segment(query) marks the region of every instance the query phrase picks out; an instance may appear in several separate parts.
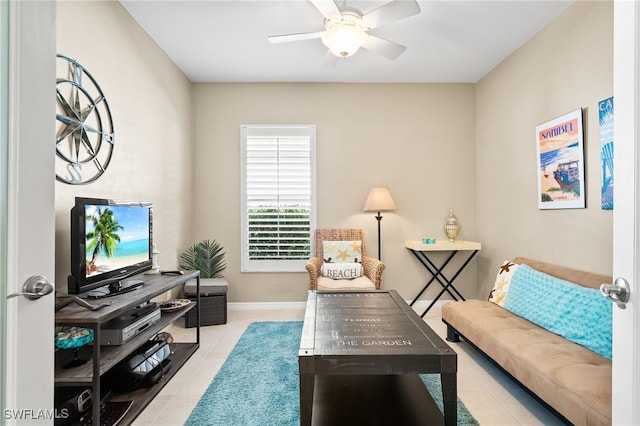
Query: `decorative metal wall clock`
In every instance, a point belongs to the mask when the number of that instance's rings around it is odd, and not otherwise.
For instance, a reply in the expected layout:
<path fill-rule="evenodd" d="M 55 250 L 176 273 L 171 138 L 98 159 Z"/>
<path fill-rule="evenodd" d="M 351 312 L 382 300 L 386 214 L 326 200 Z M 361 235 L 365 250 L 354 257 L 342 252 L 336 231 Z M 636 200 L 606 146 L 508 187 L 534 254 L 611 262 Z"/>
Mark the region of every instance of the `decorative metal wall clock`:
<path fill-rule="evenodd" d="M 98 84 L 82 65 L 75 60 L 58 54 L 57 69 L 58 74 L 56 89 L 56 179 L 61 182 L 76 185 L 86 184 L 97 180 L 106 170 L 110 162 L 114 146 L 114 131 L 112 118 L 107 100 Z"/>

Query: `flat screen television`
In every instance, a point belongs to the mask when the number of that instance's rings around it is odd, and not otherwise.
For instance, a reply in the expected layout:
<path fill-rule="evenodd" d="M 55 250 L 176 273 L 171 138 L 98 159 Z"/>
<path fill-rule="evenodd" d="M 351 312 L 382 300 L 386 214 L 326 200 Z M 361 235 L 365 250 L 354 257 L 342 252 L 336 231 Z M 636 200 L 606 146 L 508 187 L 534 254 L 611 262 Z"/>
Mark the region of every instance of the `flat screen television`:
<path fill-rule="evenodd" d="M 90 298 L 105 297 L 132 290 L 143 285 L 143 281 L 125 279 L 150 269 L 152 265 L 153 241 L 153 209 L 151 203 L 136 201 L 117 201 L 108 199 L 86 198 L 76 197 L 70 216 L 71 222 L 71 273 L 68 279 L 68 294 L 80 294 L 87 293 Z"/>

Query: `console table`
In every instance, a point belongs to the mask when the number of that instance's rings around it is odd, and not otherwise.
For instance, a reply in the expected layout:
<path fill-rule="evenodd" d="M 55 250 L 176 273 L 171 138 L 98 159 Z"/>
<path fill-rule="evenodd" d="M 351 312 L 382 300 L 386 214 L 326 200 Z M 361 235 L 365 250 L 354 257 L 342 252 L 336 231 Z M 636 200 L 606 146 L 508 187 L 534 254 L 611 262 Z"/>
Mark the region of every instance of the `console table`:
<path fill-rule="evenodd" d="M 96 305 L 102 302 L 110 302 L 109 306 L 93 311 L 75 304 L 68 305 L 55 313 L 55 326 L 75 326 L 91 328 L 94 333 L 94 343 L 80 348 L 79 357 L 88 361 L 84 364 L 70 368 L 63 368 L 65 350 L 56 350 L 55 383 L 56 388 L 67 387 L 78 387 L 92 389 L 92 419 L 94 425 L 100 425 L 100 409 L 102 400 L 101 389 L 101 377 L 134 351 L 167 326 L 180 318 L 191 309 L 197 309 L 197 325 L 194 342 L 175 343 L 172 349 L 172 369 L 157 383 L 151 387 L 119 396 L 134 401 L 120 424 L 126 425 L 131 423 L 146 406 L 200 346 L 200 271 L 186 271 L 184 275 L 174 276 L 140 274 L 133 277 L 144 281 L 146 285 L 134 291 L 106 298 L 88 301 Z M 173 312 L 162 312 L 160 320 L 121 345 L 115 346 L 100 346 L 101 326 L 106 322 L 141 304 L 150 300 L 192 279 L 196 279 L 196 302 L 182 310 Z"/>
<path fill-rule="evenodd" d="M 431 274 L 431 278 L 429 279 L 410 304 L 412 307 L 416 302 L 435 280 L 443 287 L 438 294 L 421 315 L 423 318 L 427 313 L 446 291 L 454 300 L 465 300 L 461 293 L 454 287 L 453 283 L 455 280 L 481 248 L 481 244 L 477 242 L 467 241 L 460 241 L 436 240 L 436 242 L 431 244 L 425 244 L 421 241 L 406 241 L 405 246 L 410 252 L 414 254 L 427 271 Z M 444 270 L 456 255 L 461 252 L 465 252 L 469 254 L 463 263 L 450 278 L 444 275 Z M 434 253 L 442 253 L 440 252 L 450 253 L 441 265 L 437 266 L 429 256 Z"/>

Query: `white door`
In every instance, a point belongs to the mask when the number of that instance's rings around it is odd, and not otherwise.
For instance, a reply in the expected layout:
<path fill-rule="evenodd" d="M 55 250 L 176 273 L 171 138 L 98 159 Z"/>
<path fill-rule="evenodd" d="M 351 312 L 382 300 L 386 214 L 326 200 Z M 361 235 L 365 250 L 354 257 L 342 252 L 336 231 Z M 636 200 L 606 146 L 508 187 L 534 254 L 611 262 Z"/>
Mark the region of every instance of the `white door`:
<path fill-rule="evenodd" d="M 0 130 L 0 293 L 3 297 L 0 301 L 2 329 L 0 336 L 0 371 L 2 375 L 1 423 L 24 425 L 53 424 L 54 304 L 53 293 L 36 300 L 29 300 L 22 296 L 7 298 L 9 294 L 21 291 L 24 282 L 31 276 L 40 275 L 52 280 L 54 275 L 55 219 L 54 196 L 55 173 L 54 169 L 55 101 L 55 2 L 23 1 L 0 1 L 1 53 Z"/>
<path fill-rule="evenodd" d="M 616 0 L 614 4 L 614 139 L 615 143 L 614 210 L 614 241 L 613 276 L 626 278 L 631 288 L 631 299 L 624 310 L 614 306 L 613 325 L 613 425 L 640 425 L 640 405 L 636 403 L 640 398 L 640 368 L 637 361 L 640 354 L 640 324 L 638 317 L 640 310 L 640 245 L 640 192 L 640 158 L 640 41 L 637 36 L 640 31 L 640 5 L 638 1 Z"/>

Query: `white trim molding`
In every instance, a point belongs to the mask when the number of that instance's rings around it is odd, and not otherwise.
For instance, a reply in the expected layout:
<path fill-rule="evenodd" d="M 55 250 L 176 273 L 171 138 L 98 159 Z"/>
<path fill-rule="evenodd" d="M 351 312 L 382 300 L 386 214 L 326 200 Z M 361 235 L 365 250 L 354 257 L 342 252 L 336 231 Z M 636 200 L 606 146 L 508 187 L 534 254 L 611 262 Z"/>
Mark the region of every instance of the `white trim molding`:
<path fill-rule="evenodd" d="M 615 207 L 613 211 L 613 278 L 623 277 L 631 285 L 630 300 L 624 309 L 613 307 L 613 360 L 612 383 L 612 425 L 640 425 L 640 410 L 637 401 L 640 396 L 640 369 L 637 362 L 640 349 L 640 296 L 638 283 L 640 275 L 640 265 L 637 260 L 640 252 L 640 175 L 639 171 L 640 162 L 640 2 L 629 0 L 614 0 L 613 50 L 614 56 L 614 140 L 615 146 L 614 193 Z"/>

